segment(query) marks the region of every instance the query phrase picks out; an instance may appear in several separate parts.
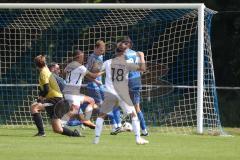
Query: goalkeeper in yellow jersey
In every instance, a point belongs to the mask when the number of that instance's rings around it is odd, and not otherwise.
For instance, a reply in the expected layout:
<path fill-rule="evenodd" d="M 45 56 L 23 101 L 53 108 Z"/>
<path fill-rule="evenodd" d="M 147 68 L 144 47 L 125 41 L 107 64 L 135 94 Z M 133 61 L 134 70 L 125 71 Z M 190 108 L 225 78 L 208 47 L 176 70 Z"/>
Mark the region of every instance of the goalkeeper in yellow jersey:
<path fill-rule="evenodd" d="M 79 132 L 76 130 L 73 131 L 67 128 L 63 127 L 62 128 L 61 121 L 59 118 L 55 116 L 54 112 L 54 108 L 57 104 L 62 102 L 63 100 L 63 96 L 61 92 L 57 82 L 53 75 L 49 70 L 46 64 L 46 60 L 45 56 L 41 55 L 38 55 L 34 60 L 37 68 L 40 72 L 39 79 L 40 90 L 38 100 L 31 105 L 31 110 L 32 116 L 36 126 L 37 126 L 38 132 L 35 136 L 39 136 L 44 137 L 45 135 L 42 118 L 40 112 L 46 110 L 47 113 L 51 120 L 52 127 L 54 132 L 57 133 L 64 135 L 76 137 L 80 136 Z"/>

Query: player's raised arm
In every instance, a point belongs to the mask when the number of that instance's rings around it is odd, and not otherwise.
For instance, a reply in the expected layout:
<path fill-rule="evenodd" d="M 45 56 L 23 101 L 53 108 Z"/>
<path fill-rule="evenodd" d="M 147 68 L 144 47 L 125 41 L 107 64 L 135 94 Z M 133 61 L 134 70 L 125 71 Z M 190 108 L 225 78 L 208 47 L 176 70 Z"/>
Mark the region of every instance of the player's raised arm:
<path fill-rule="evenodd" d="M 144 53 L 142 52 L 137 52 L 138 55 L 140 60 L 139 63 L 139 69 L 137 70 L 142 71 L 146 71 L 146 65 L 144 57 Z"/>
<path fill-rule="evenodd" d="M 143 73 L 146 69 L 146 65 L 144 57 L 144 53 L 142 52 L 137 52 L 137 56 L 139 56 L 139 63 L 135 64 L 136 63 L 129 62 L 128 61 L 127 66 L 130 71 L 143 71 Z"/>

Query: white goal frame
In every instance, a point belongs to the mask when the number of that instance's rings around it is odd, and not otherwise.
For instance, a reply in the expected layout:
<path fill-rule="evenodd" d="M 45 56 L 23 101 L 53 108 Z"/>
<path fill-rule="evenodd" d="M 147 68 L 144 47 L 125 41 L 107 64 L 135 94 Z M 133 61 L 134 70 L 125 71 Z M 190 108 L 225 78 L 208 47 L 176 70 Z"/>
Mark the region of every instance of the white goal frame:
<path fill-rule="evenodd" d="M 204 91 L 203 87 L 204 59 L 204 13 L 205 5 L 202 3 L 196 3 L 192 4 L 182 3 L 176 4 L 178 3 L 168 3 L 160 4 L 162 3 L 142 4 L 135 3 L 130 4 L 124 3 L 110 3 L 104 4 L 106 3 L 93 4 L 87 3 L 83 4 L 75 3 L 62 4 L 54 3 L 45 4 L 37 3 L 2 3 L 0 6 L 1 9 L 7 8 L 10 9 L 54 9 L 52 8 L 59 9 L 197 9 L 198 11 L 198 72 L 197 81 L 198 79 L 197 88 L 197 133 L 203 134 L 203 91 Z"/>

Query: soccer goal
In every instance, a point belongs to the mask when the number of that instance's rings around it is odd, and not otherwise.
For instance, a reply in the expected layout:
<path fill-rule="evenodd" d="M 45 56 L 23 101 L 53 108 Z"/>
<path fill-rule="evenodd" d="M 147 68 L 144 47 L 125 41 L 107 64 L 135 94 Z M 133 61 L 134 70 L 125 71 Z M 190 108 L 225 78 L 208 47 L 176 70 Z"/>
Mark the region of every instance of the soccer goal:
<path fill-rule="evenodd" d="M 95 42 L 100 39 L 104 40 L 107 44 L 107 51 L 104 57 L 106 60 L 114 55 L 114 46 L 121 37 L 128 36 L 133 40 L 133 50 L 144 52 L 147 63 L 147 71 L 142 74 L 142 101 L 141 105 L 148 125 L 154 127 L 162 132 L 171 132 L 190 133 L 194 132 L 203 133 L 213 131 L 219 133 L 221 132 L 221 124 L 218 109 L 218 103 L 216 90 L 210 38 L 211 20 L 215 12 L 205 7 L 204 4 L 0 4 L 0 104 L 0 124 L 11 126 L 21 125 L 25 126 L 33 124 L 30 112 L 30 106 L 32 102 L 37 96 L 38 91 L 37 87 L 38 79 L 38 74 L 33 63 L 33 58 L 38 54 L 43 53 L 47 55 L 48 62 L 54 61 L 64 66 L 68 58 L 72 56 L 72 52 L 77 49 L 83 50 L 87 57 L 93 50 Z M 47 117 L 44 122 L 48 123 Z"/>

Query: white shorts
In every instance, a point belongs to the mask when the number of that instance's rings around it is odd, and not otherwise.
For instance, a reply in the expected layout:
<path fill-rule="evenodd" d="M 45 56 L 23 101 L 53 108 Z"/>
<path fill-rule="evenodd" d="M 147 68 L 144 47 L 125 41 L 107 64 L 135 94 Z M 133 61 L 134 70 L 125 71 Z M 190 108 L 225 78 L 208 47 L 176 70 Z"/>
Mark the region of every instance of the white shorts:
<path fill-rule="evenodd" d="M 64 94 L 64 97 L 68 102 L 71 107 L 72 103 L 73 105 L 80 106 L 81 102 L 82 104 L 84 100 L 84 96 L 86 95 L 81 94 L 83 95 L 78 95 Z"/>
<path fill-rule="evenodd" d="M 100 112 L 108 114 L 106 113 L 108 113 L 113 110 L 113 108 L 117 105 L 119 105 L 126 114 L 130 114 L 134 112 L 136 112 L 133 104 L 132 103 L 131 101 L 130 104 L 128 100 L 128 103 L 125 101 L 120 97 L 116 95 L 112 94 L 108 92 L 104 92 L 104 100 L 101 106 L 100 111 Z"/>

